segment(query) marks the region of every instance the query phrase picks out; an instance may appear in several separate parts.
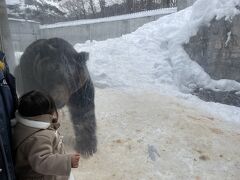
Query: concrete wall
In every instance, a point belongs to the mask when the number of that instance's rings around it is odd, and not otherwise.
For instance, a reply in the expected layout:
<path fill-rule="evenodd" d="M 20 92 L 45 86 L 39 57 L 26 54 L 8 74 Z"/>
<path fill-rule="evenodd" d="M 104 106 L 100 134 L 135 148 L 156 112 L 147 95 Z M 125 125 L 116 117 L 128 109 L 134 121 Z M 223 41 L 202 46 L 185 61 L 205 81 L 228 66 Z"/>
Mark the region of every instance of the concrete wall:
<path fill-rule="evenodd" d="M 32 21 L 21 20 L 13 19 L 9 19 L 9 24 L 13 42 L 14 50 L 17 51 L 24 51 L 27 46 L 36 40 L 41 38 L 48 39 L 46 38 L 58 37 L 63 38 L 71 43 L 71 44 L 82 43 L 88 40 L 94 40 L 101 41 L 106 39 L 119 37 L 125 34 L 131 33 L 137 29 L 141 26 L 147 23 L 155 20 L 162 16 L 164 16 L 171 13 L 176 12 L 176 8 L 168 8 L 170 9 L 155 10 L 147 12 L 144 12 L 127 15 L 120 16 L 116 16 L 108 18 L 88 20 L 70 22 L 66 22 L 57 24 L 41 26 L 38 22 Z"/>
<path fill-rule="evenodd" d="M 15 51 L 24 51 L 27 46 L 36 40 L 40 38 L 40 23 L 32 21 L 19 20 L 10 18 L 9 20 L 9 24 L 12 37 L 13 46 Z"/>
<path fill-rule="evenodd" d="M 177 0 L 177 3 L 178 11 L 186 8 L 192 5 L 196 0 Z"/>
<path fill-rule="evenodd" d="M 87 40 L 95 40 L 99 41 L 106 40 L 106 39 L 119 37 L 125 34 L 131 33 L 143 25 L 147 23 L 155 20 L 162 16 L 167 15 L 165 14 L 163 15 L 157 15 L 138 18 L 121 20 L 94 23 L 88 24 L 76 25 L 61 27 L 49 28 L 45 28 L 41 29 L 41 37 L 47 38 L 56 37 L 61 37 L 68 41 L 72 44 L 81 43 L 85 42 Z"/>

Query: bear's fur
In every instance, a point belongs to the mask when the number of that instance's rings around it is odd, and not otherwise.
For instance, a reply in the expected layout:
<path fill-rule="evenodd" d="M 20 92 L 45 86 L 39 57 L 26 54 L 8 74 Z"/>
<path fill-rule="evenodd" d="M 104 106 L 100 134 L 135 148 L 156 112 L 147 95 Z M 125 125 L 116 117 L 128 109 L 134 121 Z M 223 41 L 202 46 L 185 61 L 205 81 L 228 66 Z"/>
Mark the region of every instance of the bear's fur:
<path fill-rule="evenodd" d="M 16 77 L 21 77 L 18 82 L 20 82 L 18 90 L 20 95 L 29 91 L 36 89 L 47 92 L 53 97 L 58 108 L 60 108 L 66 105 L 68 106 L 71 114 L 71 118 L 75 132 L 76 138 L 76 148 L 82 155 L 87 156 L 91 155 L 97 150 L 96 127 L 95 113 L 94 96 L 94 87 L 87 68 L 86 63 L 89 55 L 85 52 L 77 53 L 73 46 L 64 40 L 59 38 L 54 38 L 50 39 L 43 39 L 33 42 L 25 51 L 20 60 L 20 63 L 16 70 Z"/>

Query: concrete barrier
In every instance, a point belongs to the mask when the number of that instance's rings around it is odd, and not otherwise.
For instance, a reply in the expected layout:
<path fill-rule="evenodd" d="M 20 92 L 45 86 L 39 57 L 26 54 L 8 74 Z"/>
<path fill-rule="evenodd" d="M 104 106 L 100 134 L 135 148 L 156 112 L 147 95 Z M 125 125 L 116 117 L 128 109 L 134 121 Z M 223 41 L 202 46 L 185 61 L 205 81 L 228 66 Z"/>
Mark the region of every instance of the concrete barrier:
<path fill-rule="evenodd" d="M 166 9 L 143 12 L 126 15 L 104 18 L 89 20 L 84 20 L 68 22 L 54 24 L 41 26 L 40 29 L 41 37 L 45 38 L 58 37 L 63 38 L 71 43 L 71 44 L 82 43 L 88 40 L 95 40 L 100 41 L 112 38 L 120 37 L 122 35 L 130 33 L 134 31 L 138 28 L 147 23 L 155 20 L 162 16 L 164 16 L 175 12 L 178 10 L 175 8 L 166 8 Z"/>
<path fill-rule="evenodd" d="M 16 19 L 9 18 L 9 22 L 10 30 L 12 36 L 13 46 L 15 51 L 24 51 L 27 46 L 36 40 L 40 38 L 40 23 L 38 22 L 26 20 Z"/>
<path fill-rule="evenodd" d="M 130 14 L 110 17 L 104 18 L 84 20 L 65 22 L 47 25 L 40 26 L 40 23 L 35 21 L 14 19 L 9 18 L 10 31 L 11 31 L 14 49 L 16 51 L 24 51 L 27 46 L 36 40 L 41 38 L 48 39 L 46 38 L 58 37 L 62 38 L 70 42 L 71 44 L 82 43 L 88 40 L 94 40 L 101 41 L 106 39 L 119 37 L 125 34 L 130 33 L 134 31 L 138 28 L 147 23 L 155 20 L 162 16 L 168 15 L 177 11 L 177 8 L 164 8 L 166 9 L 161 9 Z"/>

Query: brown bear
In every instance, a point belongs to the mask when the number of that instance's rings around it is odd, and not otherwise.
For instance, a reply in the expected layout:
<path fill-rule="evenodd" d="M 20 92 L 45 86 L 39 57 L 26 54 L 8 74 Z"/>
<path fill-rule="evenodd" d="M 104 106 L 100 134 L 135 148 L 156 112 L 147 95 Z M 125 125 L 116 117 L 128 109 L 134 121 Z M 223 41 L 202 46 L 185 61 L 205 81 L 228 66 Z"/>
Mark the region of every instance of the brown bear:
<path fill-rule="evenodd" d="M 76 137 L 75 149 L 85 156 L 89 156 L 96 152 L 97 148 L 96 127 L 94 95 L 94 86 L 90 77 L 86 62 L 89 58 L 89 54 L 85 52 L 78 53 L 73 47 L 73 46 L 64 40 L 59 38 L 53 38 L 51 39 L 41 39 L 34 42 L 29 46 L 27 47 L 20 60 L 20 63 L 16 69 L 16 74 L 22 73 L 16 76 L 21 78 L 19 80 L 18 91 L 20 95 L 31 90 L 37 89 L 43 91 L 48 92 L 54 99 L 58 108 L 68 105 Z"/>

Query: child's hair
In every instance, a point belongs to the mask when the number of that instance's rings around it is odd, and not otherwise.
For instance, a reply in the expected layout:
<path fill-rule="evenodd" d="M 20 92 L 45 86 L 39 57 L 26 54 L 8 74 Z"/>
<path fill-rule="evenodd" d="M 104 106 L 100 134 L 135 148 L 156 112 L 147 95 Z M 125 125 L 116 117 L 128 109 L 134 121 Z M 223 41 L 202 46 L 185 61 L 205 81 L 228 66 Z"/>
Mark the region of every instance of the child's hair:
<path fill-rule="evenodd" d="M 19 98 L 18 111 L 20 115 L 25 117 L 29 117 L 46 114 L 52 114 L 56 113 L 58 119 L 58 114 L 56 106 L 54 101 L 52 97 L 49 95 L 45 93 L 35 90 L 33 90 L 21 96 L 20 100 Z"/>

